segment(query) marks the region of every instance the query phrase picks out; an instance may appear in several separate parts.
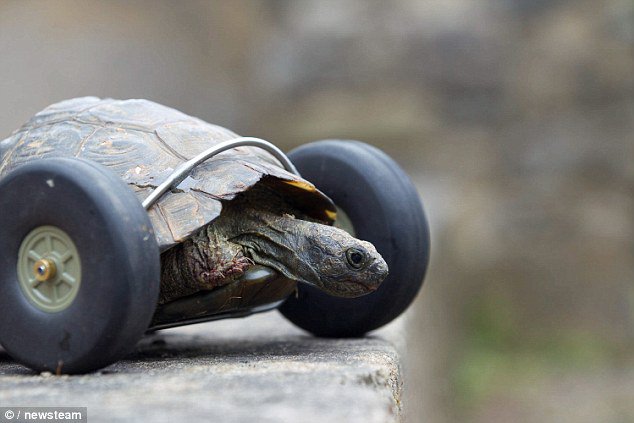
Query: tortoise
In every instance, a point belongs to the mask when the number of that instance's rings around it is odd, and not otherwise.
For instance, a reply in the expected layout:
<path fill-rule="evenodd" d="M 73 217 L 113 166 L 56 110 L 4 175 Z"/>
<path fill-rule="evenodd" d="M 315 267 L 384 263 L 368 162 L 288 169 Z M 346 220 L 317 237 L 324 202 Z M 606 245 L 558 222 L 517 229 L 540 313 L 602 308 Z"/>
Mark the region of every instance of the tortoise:
<path fill-rule="evenodd" d="M 263 141 L 239 137 L 233 132 L 148 100 L 120 100 L 86 97 L 63 101 L 45 108 L 0 144 L 0 239 L 0 262 L 7 271 L 0 280 L 0 308 L 15 317 L 0 319 L 0 344 L 19 361 L 36 370 L 77 373 L 95 370 L 117 360 L 130 350 L 145 331 L 225 317 L 235 317 L 279 307 L 291 321 L 320 336 L 360 335 L 386 322 L 353 323 L 359 312 L 331 301 L 338 297 L 345 301 L 377 291 L 388 274 L 388 265 L 372 243 L 355 237 L 359 222 L 348 222 L 347 231 L 332 224 L 351 219 L 327 195 L 302 176 L 281 151 Z M 396 274 L 413 271 L 414 283 L 405 283 L 397 302 L 379 320 L 391 320 L 405 309 L 420 287 L 428 259 L 428 232 L 420 202 L 409 180 L 400 174 L 391 178 L 406 186 L 402 201 L 412 204 L 409 220 L 416 221 L 414 248 L 421 260 Z M 319 151 L 354 150 L 349 164 L 364 155 L 385 160 L 379 151 L 361 143 L 326 142 L 309 144 L 319 152 L 297 150 L 297 159 L 309 174 L 323 156 Z M 393 173 L 401 170 L 392 162 L 382 166 Z M 351 324 L 331 323 L 349 317 Z M 227 145 L 214 156 L 206 153 Z M 347 177 L 329 185 L 344 185 Z"/>

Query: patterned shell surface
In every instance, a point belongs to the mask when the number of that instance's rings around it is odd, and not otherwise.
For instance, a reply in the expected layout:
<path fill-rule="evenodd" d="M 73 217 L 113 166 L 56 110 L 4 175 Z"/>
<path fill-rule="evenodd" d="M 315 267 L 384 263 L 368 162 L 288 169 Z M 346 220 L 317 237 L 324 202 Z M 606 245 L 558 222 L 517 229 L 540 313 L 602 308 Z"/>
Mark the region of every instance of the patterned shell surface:
<path fill-rule="evenodd" d="M 213 125 L 175 110 L 147 100 L 117 100 L 87 97 L 72 99 L 51 105 L 36 115 L 8 138 L 0 142 L 0 178 L 18 166 L 34 159 L 53 157 L 77 157 L 94 161 L 106 166 L 122 178 L 134 190 L 140 202 L 180 164 L 218 143 L 238 137 L 235 133 L 219 126 Z M 195 169 L 178 187 L 167 193 L 148 211 L 160 247 L 162 251 L 184 240 L 201 227 L 209 223 L 220 214 L 223 199 L 227 201 L 263 180 L 290 197 L 303 212 L 317 219 L 331 223 L 334 209 L 331 201 L 308 182 L 286 171 L 275 158 L 265 151 L 251 147 L 238 147 L 213 157 Z"/>

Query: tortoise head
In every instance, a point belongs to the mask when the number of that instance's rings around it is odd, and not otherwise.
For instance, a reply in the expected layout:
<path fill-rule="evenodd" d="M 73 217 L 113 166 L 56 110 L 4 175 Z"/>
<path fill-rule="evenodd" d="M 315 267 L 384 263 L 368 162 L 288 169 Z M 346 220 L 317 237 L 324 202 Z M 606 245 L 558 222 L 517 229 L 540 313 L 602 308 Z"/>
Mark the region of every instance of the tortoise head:
<path fill-rule="evenodd" d="M 288 215 L 265 218 L 261 213 L 258 231 L 249 231 L 231 240 L 243 245 L 248 256 L 256 263 L 274 268 L 289 278 L 315 287 L 331 295 L 342 297 L 357 297 L 375 291 L 388 274 L 388 266 L 372 244 L 355 238 L 343 230 L 330 226 L 298 219 Z"/>
<path fill-rule="evenodd" d="M 320 277 L 316 280 L 299 280 L 316 287 L 329 294 L 341 297 L 355 297 L 371 293 L 377 289 L 388 274 L 388 267 L 385 261 L 370 242 L 357 239 L 340 229 L 328 226 L 317 228 L 320 235 L 314 239 L 314 246 L 306 251 L 306 259 L 312 261 Z"/>

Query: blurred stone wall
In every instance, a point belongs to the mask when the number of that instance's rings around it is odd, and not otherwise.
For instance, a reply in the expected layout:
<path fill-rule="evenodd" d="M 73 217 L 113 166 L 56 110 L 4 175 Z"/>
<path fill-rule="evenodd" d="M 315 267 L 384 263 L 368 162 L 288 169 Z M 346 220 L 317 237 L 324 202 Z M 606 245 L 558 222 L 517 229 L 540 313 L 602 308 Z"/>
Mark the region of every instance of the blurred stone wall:
<path fill-rule="evenodd" d="M 284 0 L 216 2 L 192 1 L 5 1 L 0 2 L 0 93 L 0 133 L 8 134 L 36 111 L 57 100 L 83 95 L 152 99 L 247 135 L 261 136 L 288 148 L 320 138 L 357 138 L 375 144 L 394 156 L 412 176 L 427 207 L 433 235 L 432 265 L 421 296 L 407 316 L 411 332 L 406 405 L 411 421 L 447 421 L 458 419 L 504 422 L 514 415 L 539 422 L 546 416 L 571 417 L 569 404 L 590 403 L 589 422 L 634 415 L 629 392 L 605 390 L 596 380 L 610 379 L 606 369 L 632 369 L 634 280 L 634 3 L 630 0 L 559 0 L 299 1 Z M 549 378 L 554 374 L 561 379 L 581 374 L 589 387 L 577 393 L 574 382 L 570 399 L 553 400 L 563 389 Z"/>

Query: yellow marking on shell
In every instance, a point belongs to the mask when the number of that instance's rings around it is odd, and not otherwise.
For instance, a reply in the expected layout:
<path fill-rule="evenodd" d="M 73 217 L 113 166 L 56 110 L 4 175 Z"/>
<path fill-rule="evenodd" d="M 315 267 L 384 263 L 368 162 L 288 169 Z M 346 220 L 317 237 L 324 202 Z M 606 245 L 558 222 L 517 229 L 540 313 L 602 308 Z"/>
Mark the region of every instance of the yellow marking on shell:
<path fill-rule="evenodd" d="M 283 181 L 283 182 L 292 186 L 294 186 L 307 191 L 312 192 L 316 191 L 316 190 L 315 186 L 307 182 L 293 180 L 289 181 L 285 180 L 287 181 Z"/>
<path fill-rule="evenodd" d="M 42 140 L 36 140 L 31 142 L 27 145 L 29 148 L 38 149 L 41 147 L 42 147 L 44 141 Z"/>
<path fill-rule="evenodd" d="M 337 212 L 332 210 L 325 210 L 325 212 L 328 218 L 332 220 L 332 221 L 336 221 L 337 216 Z"/>

